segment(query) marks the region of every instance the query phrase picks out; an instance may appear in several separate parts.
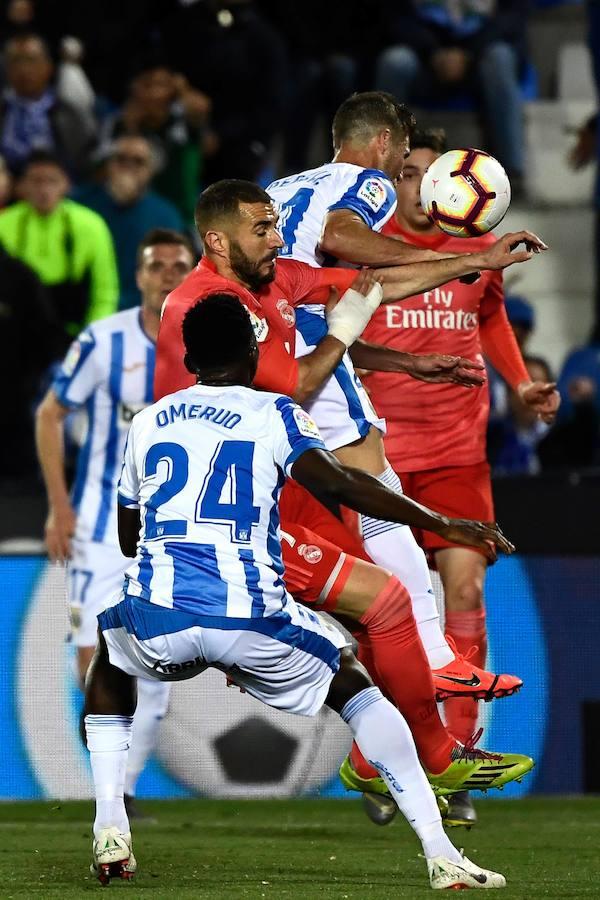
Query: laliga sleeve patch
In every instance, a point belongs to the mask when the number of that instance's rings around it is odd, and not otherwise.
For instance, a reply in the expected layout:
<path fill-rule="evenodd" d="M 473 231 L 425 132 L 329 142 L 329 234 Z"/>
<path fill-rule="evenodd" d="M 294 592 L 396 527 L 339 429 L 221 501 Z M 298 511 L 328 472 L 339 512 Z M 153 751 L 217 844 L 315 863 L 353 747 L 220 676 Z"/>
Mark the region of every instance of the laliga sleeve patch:
<path fill-rule="evenodd" d="M 386 189 L 384 183 L 379 179 L 375 177 L 370 177 L 364 181 L 357 193 L 357 197 L 365 202 L 373 211 L 378 212 L 383 206 L 386 201 L 387 195 Z"/>
<path fill-rule="evenodd" d="M 68 377 L 70 377 L 73 373 L 81 356 L 82 348 L 80 339 L 74 341 L 67 353 L 62 365 L 62 373 Z"/>
<path fill-rule="evenodd" d="M 265 342 L 269 331 L 269 327 L 267 321 L 258 317 L 257 315 L 250 310 L 247 311 L 251 321 L 257 343 Z"/>
<path fill-rule="evenodd" d="M 321 436 L 316 424 L 309 414 L 299 407 L 295 407 L 293 411 L 294 420 L 299 431 L 304 437 L 321 440 Z"/>

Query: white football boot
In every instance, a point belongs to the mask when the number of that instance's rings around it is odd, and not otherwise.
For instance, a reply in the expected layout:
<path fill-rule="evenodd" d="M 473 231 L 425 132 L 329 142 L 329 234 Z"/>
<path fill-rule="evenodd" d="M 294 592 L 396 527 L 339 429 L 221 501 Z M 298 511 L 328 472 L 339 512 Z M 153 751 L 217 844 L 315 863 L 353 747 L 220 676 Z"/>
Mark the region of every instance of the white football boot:
<path fill-rule="evenodd" d="M 90 869 L 91 873 L 96 875 L 102 885 L 108 885 L 111 878 L 120 878 L 126 880 L 131 880 L 136 872 L 137 864 L 132 851 L 130 833 L 123 833 L 114 825 L 101 830 L 98 838 L 93 840 L 93 859 Z"/>
<path fill-rule="evenodd" d="M 463 855 L 460 863 L 455 863 L 442 856 L 427 859 L 427 864 L 431 888 L 435 890 L 450 889 L 454 890 L 467 889 L 486 889 L 505 888 L 506 880 L 502 874 L 481 868 L 476 865 Z"/>

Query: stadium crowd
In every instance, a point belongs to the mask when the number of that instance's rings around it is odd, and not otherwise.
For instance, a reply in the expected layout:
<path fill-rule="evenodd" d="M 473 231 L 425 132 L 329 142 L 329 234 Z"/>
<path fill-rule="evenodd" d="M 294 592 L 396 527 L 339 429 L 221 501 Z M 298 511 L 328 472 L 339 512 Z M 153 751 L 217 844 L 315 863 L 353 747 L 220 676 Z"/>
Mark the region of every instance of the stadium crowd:
<path fill-rule="evenodd" d="M 33 446 L 33 412 L 71 340 L 87 323 L 141 303 L 136 277 L 136 250 L 145 235 L 154 228 L 173 228 L 194 238 L 193 208 L 200 189 L 222 178 L 244 178 L 266 184 L 274 177 L 321 163 L 313 148 L 325 145 L 334 111 L 354 90 L 387 89 L 410 106 L 427 107 L 435 96 L 450 109 L 471 102 L 481 115 L 485 147 L 506 165 L 517 200 L 525 195 L 521 98 L 529 67 L 524 22 L 532 4 L 516 0 L 464 4 L 377 0 L 368 4 L 330 0 L 326 16 L 337 28 L 322 27 L 323 5 L 307 0 L 274 3 L 269 0 L 178 0 L 131 0 L 127 3 L 8 0 L 0 8 L 0 264 L 5 272 L 1 299 L 3 399 L 8 403 L 14 428 L 2 447 L 2 490 L 38 475 Z M 520 407 L 515 394 L 492 369 L 489 373 L 492 408 L 489 435 L 490 460 L 496 474 L 536 473 L 544 469 L 599 465 L 600 459 L 600 357 L 597 326 L 591 345 L 573 350 L 559 373 L 552 360 L 524 356 L 533 380 L 558 381 L 563 403 L 556 423 L 551 428 Z M 534 311 L 525 298 L 508 299 L 507 310 L 523 351 L 535 324 Z M 582 131 L 574 161 L 578 166 L 594 155 L 593 121 Z M 14 391 L 14 373 L 18 364 L 19 392 Z M 592 24 L 598 5 L 591 3 Z"/>

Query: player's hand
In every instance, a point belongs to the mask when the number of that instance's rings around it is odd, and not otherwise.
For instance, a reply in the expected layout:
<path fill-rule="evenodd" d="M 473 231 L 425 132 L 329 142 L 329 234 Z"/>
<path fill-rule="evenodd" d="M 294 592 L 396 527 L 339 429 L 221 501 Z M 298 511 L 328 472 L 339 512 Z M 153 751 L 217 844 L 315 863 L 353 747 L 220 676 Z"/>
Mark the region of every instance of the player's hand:
<path fill-rule="evenodd" d="M 51 561 L 65 563 L 71 556 L 71 540 L 75 531 L 76 517 L 75 512 L 69 503 L 59 508 L 54 507 L 50 509 L 45 526 L 45 539 L 48 555 Z"/>
<path fill-rule="evenodd" d="M 483 550 L 487 558 L 493 563 L 496 558 L 496 548 L 507 554 L 512 554 L 515 549 L 514 545 L 504 536 L 497 523 L 487 523 L 471 520 L 451 519 L 448 524 L 438 533 L 450 542 L 473 547 Z"/>
<path fill-rule="evenodd" d="M 476 258 L 477 269 L 501 270 L 513 264 L 525 262 L 531 259 L 533 254 L 548 250 L 547 245 L 534 233 L 525 230 L 517 232 L 505 234 L 487 250 L 479 254 L 473 254 Z M 520 244 L 524 244 L 524 249 L 518 250 Z"/>
<path fill-rule="evenodd" d="M 539 381 L 533 382 L 521 382 L 518 386 L 518 394 L 522 402 L 532 410 L 536 412 L 545 423 L 550 424 L 554 421 L 561 402 L 560 395 L 556 388 L 556 383 L 547 383 Z"/>
<path fill-rule="evenodd" d="M 430 383 L 451 383 L 470 388 L 482 386 L 486 381 L 485 368 L 482 364 L 460 357 L 437 354 L 428 354 L 426 355 L 413 355 L 410 366 L 406 371 L 409 375 L 417 380 Z"/>

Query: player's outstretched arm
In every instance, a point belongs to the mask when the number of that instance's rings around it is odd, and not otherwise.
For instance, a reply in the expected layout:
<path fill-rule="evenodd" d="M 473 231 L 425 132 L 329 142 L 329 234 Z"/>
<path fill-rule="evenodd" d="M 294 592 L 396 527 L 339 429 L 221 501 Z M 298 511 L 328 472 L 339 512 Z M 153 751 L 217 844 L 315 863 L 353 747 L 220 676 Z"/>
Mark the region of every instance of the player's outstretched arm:
<path fill-rule="evenodd" d="M 292 396 L 300 404 L 304 403 L 323 383 L 331 374 L 342 358 L 347 348 L 353 344 L 365 328 L 381 301 L 382 293 L 378 279 L 373 271 L 365 269 L 360 272 L 352 284 L 345 292 L 340 299 L 336 289 L 332 289 L 325 310 L 328 329 L 328 333 L 312 352 L 298 360 L 298 380 Z"/>
<path fill-rule="evenodd" d="M 50 559 L 55 562 L 65 562 L 71 555 L 71 538 L 75 531 L 76 517 L 70 500 L 65 473 L 63 426 L 68 409 L 60 403 L 54 391 L 50 388 L 36 413 L 35 433 L 37 454 L 46 488 L 48 507 L 48 514 L 45 525 L 45 542 Z"/>
<path fill-rule="evenodd" d="M 450 519 L 419 504 L 404 495 L 394 493 L 372 476 L 358 469 L 342 466 L 331 453 L 318 449 L 311 449 L 299 456 L 292 468 L 292 476 L 312 493 L 319 495 L 327 494 L 334 500 L 368 516 L 385 521 L 394 521 L 433 532 L 453 542 L 476 547 L 484 551 L 489 558 L 495 558 L 495 546 L 506 553 L 512 553 L 515 548 L 504 536 L 496 524 L 473 521 Z"/>
<path fill-rule="evenodd" d="M 506 234 L 485 251 L 458 256 L 454 258 L 387 268 L 377 268 L 376 272 L 383 285 L 384 303 L 401 300 L 427 290 L 431 290 L 452 280 L 475 274 L 483 270 L 501 270 L 511 265 L 528 261 L 536 253 L 546 250 L 547 246 L 533 233 L 525 231 Z M 518 249 L 522 243 L 526 249 Z"/>
<path fill-rule="evenodd" d="M 413 263 L 445 259 L 456 255 L 443 253 L 413 246 L 392 237 L 373 231 L 360 215 L 350 209 L 330 210 L 325 218 L 319 244 L 319 248 L 322 252 L 355 265 L 374 267 L 404 265 Z"/>
<path fill-rule="evenodd" d="M 486 383 L 485 369 L 483 365 L 461 357 L 439 354 L 413 354 L 358 339 L 349 350 L 350 355 L 355 367 L 367 370 L 407 374 L 414 379 L 430 383 L 451 383 L 466 387 L 478 387 Z"/>

